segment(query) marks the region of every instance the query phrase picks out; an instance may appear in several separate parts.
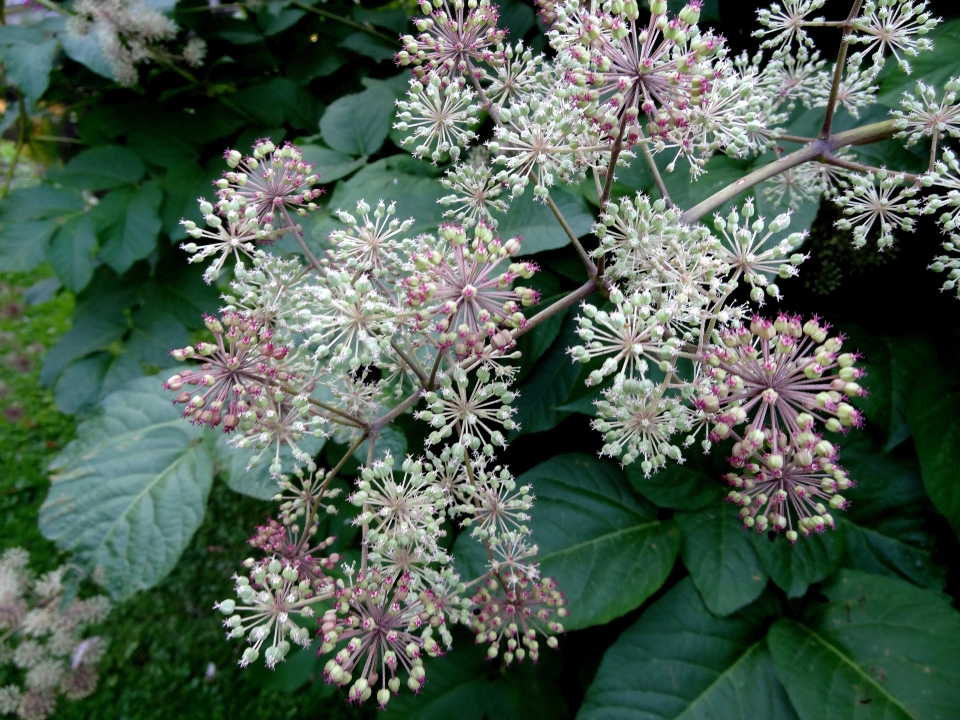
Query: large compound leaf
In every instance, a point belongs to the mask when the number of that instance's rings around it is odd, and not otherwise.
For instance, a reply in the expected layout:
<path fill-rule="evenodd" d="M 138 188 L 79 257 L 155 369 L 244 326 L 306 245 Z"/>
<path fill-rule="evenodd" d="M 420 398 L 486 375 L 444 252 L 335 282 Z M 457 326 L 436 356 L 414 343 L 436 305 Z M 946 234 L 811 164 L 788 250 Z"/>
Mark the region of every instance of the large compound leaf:
<path fill-rule="evenodd" d="M 212 461 L 201 430 L 184 422 L 155 377 L 138 380 L 104 400 L 102 414 L 80 425 L 77 439 L 70 443 L 53 464 L 52 487 L 40 512 L 40 531 L 62 549 L 73 551 L 79 561 L 91 568 L 100 566 L 105 572 L 107 589 L 119 599 L 156 584 L 171 571 L 203 518 L 213 472 Z"/>
<path fill-rule="evenodd" d="M 763 718 L 789 720 L 795 715 L 775 675 L 763 639 L 769 604 L 761 600 L 740 613 L 720 619 L 709 612 L 689 579 L 684 579 L 650 607 L 607 651 L 578 715 L 578 720 L 663 720 L 677 718 L 688 720 L 738 720 Z"/>
<path fill-rule="evenodd" d="M 960 537 L 960 482 L 957 477 L 960 466 L 960 415 L 956 412 L 960 401 L 960 388 L 947 391 L 935 381 L 937 375 L 933 374 L 934 381 L 925 383 L 914 392 L 909 409 L 910 422 L 925 488 L 936 509 L 947 519 L 956 534 Z"/>
<path fill-rule="evenodd" d="M 633 494 L 621 471 L 615 464 L 582 454 L 556 455 L 518 477 L 518 485 L 531 484 L 537 500 L 529 523 L 538 551 L 541 577 L 553 577 L 566 597 L 569 616 L 562 621 L 565 628 L 577 629 L 605 623 L 639 606 L 664 583 L 673 566 L 680 544 L 680 533 L 671 521 L 658 521 L 655 511 Z M 472 573 L 471 577 L 484 572 L 486 554 L 477 541 L 465 534 L 457 542 L 455 552 L 462 571 Z"/>
<path fill-rule="evenodd" d="M 728 507 L 713 505 L 698 512 L 678 514 L 677 519 L 683 532 L 682 558 L 697 589 L 710 611 L 719 616 L 728 615 L 755 600 L 766 586 L 768 578 L 761 565 L 748 534 L 743 528 L 737 514 Z"/>
<path fill-rule="evenodd" d="M 949 596 L 915 588 L 901 581 L 843 569 L 833 582 L 821 589 L 830 601 L 814 609 L 806 625 L 783 619 L 772 626 L 768 639 L 776 670 L 801 718 L 805 720 L 864 720 L 873 718 L 931 720 L 957 717 L 960 699 L 960 613 L 950 607 Z"/>
<path fill-rule="evenodd" d="M 659 506 L 680 510 L 697 510 L 709 504 L 720 497 L 722 490 L 720 482 L 694 467 L 687 465 L 682 466 L 672 463 L 659 472 L 648 475 L 644 474 L 639 463 L 633 463 L 626 468 L 627 476 L 632 485 L 649 500 Z"/>

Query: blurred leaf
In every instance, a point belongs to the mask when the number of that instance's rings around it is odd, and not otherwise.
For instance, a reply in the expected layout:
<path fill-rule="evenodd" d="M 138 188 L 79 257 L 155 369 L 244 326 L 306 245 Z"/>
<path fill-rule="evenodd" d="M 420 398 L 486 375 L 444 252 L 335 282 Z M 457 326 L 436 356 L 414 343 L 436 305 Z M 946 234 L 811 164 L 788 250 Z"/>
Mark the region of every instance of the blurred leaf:
<path fill-rule="evenodd" d="M 89 214 L 82 214 L 69 219 L 58 229 L 48 249 L 47 256 L 55 273 L 66 288 L 74 292 L 78 292 L 87 286 L 92 277 L 96 262 L 94 256 L 97 246 L 97 240 Z"/>
<path fill-rule="evenodd" d="M 34 28 L 10 26 L 4 26 L 0 35 L 0 58 L 5 66 L 7 75 L 30 102 L 36 102 L 47 89 L 49 78 L 58 49 L 58 43 L 55 39 L 43 40 L 42 32 L 38 38 L 32 33 L 26 32 Z"/>
<path fill-rule="evenodd" d="M 827 530 L 822 533 L 812 533 L 806 537 L 800 536 L 793 547 L 785 538 L 779 537 L 772 542 L 765 536 L 754 532 L 746 533 L 751 536 L 762 566 L 776 585 L 786 592 L 788 597 L 801 597 L 806 591 L 810 584 L 822 581 L 834 572 L 838 566 L 843 552 L 843 537 L 842 532 Z"/>
<path fill-rule="evenodd" d="M 84 413 L 94 408 L 98 402 L 101 388 L 113 357 L 110 353 L 102 352 L 71 364 L 60 377 L 55 388 L 55 398 L 58 408 L 66 414 Z"/>
<path fill-rule="evenodd" d="M 109 195 L 116 199 L 111 206 L 112 215 L 104 216 L 104 222 L 110 222 L 106 227 L 106 237 L 100 249 L 100 257 L 112 268 L 121 274 L 127 270 L 138 260 L 146 258 L 154 250 L 162 224 L 158 213 L 162 200 L 162 192 L 157 183 L 151 181 L 145 183 L 135 191 L 124 189 L 115 190 Z"/>
<path fill-rule="evenodd" d="M 399 46 L 373 36 L 363 31 L 358 31 L 349 35 L 339 43 L 340 47 L 346 48 L 379 62 L 386 60 L 392 60 L 398 50 Z"/>
<path fill-rule="evenodd" d="M 960 652 L 960 613 L 950 607 L 949 596 L 914 588 L 901 581 L 842 569 L 834 581 L 821 589 L 830 602 L 814 606 L 804 626 L 784 618 L 773 625 L 767 638 L 777 673 L 802 720 L 864 720 L 869 718 L 930 720 L 955 716 L 960 703 Z"/>
<path fill-rule="evenodd" d="M 78 427 L 78 436 L 51 465 L 57 471 L 47 499 L 40 511 L 40 531 L 62 549 L 74 552 L 77 561 L 91 568 L 104 568 L 107 588 L 115 598 L 129 597 L 136 591 L 152 587 L 170 572 L 202 519 L 212 478 L 212 460 L 202 439 L 204 431 L 183 421 L 156 377 L 139 380 L 104 400 L 102 413 Z"/>
<path fill-rule="evenodd" d="M 281 77 L 275 77 L 247 88 L 235 95 L 235 101 L 246 109 L 258 120 L 268 126 L 279 126 L 285 123 L 302 130 L 314 131 L 323 106 L 311 94 L 290 79 Z"/>
<path fill-rule="evenodd" d="M 8 196 L 0 202 L 0 219 L 4 224 L 15 223 L 25 220 L 40 220 L 59 217 L 84 210 L 84 203 L 80 195 L 55 188 L 47 184 L 42 184 L 37 186 L 12 190 Z"/>
<path fill-rule="evenodd" d="M 375 85 L 357 94 L 344 96 L 333 102 L 327 109 L 320 121 L 320 130 L 325 143 L 334 150 L 352 156 L 371 155 L 380 149 L 389 132 L 394 111 L 395 98 L 392 92 L 382 86 Z"/>
<path fill-rule="evenodd" d="M 189 344 L 189 336 L 185 327 L 176 316 L 167 312 L 156 305 L 151 305 L 134 311 L 131 316 L 132 329 L 126 344 L 129 353 L 149 364 L 161 366 L 171 364 L 170 351 L 175 348 L 180 348 Z"/>
<path fill-rule="evenodd" d="M 361 23 L 366 23 L 387 29 L 397 34 L 402 34 L 408 30 L 410 21 L 406 13 L 399 7 L 378 8 L 377 10 L 370 10 L 356 4 L 351 11 L 354 19 Z"/>
<path fill-rule="evenodd" d="M 3 227 L 0 233 L 0 272 L 24 272 L 32 270 L 44 262 L 49 241 L 58 227 L 57 220 L 25 221 Z"/>
<path fill-rule="evenodd" d="M 768 579 L 753 548 L 748 532 L 744 530 L 735 512 L 730 508 L 716 504 L 694 513 L 679 513 L 676 518 L 683 533 L 682 559 L 709 611 L 719 616 L 726 616 L 752 602 L 763 592 Z"/>
<path fill-rule="evenodd" d="M 58 35 L 58 39 L 66 55 L 73 60 L 85 66 L 95 73 L 110 80 L 116 80 L 112 67 L 103 54 L 102 49 L 95 34 L 79 35 L 65 32 Z"/>
<path fill-rule="evenodd" d="M 772 718 L 790 720 L 796 716 L 773 670 L 763 639 L 769 609 L 761 602 L 729 617 L 719 619 L 709 612 L 689 579 L 683 579 L 645 611 L 638 621 L 626 630 L 607 651 L 577 716 L 578 720 L 644 720 L 682 718 L 686 720 L 743 720 L 749 718 Z"/>
<path fill-rule="evenodd" d="M 332 150 L 313 145 L 302 145 L 301 149 L 305 161 L 314 164 L 314 172 L 320 175 L 320 183 L 324 184 L 332 182 L 348 175 L 363 167 L 367 161 L 366 156 L 357 158 Z"/>
<path fill-rule="evenodd" d="M 137 154 L 126 148 L 116 145 L 103 145 L 82 151 L 72 158 L 62 170 L 49 172 L 50 177 L 66 187 L 77 189 L 98 190 L 114 188 L 139 181 L 144 176 L 145 166 Z"/>

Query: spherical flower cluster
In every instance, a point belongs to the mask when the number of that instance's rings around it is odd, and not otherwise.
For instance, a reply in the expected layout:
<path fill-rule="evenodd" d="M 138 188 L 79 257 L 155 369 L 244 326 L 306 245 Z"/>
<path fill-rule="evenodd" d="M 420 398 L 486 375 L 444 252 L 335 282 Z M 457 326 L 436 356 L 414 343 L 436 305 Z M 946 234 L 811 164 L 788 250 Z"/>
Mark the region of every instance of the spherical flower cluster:
<path fill-rule="evenodd" d="M 769 441 L 774 453 L 781 452 L 782 436 L 795 445 L 799 436 L 809 432 L 808 417 L 833 433 L 862 425 L 862 414 L 846 400 L 867 394 L 858 381 L 864 374 L 856 365 L 857 354 L 842 353 L 843 336 L 828 336 L 829 326 L 824 326 L 815 318 L 803 323 L 796 317 L 781 314 L 775 322 L 755 316 L 748 326 L 743 325 L 720 332 L 722 343 L 708 348 L 703 357 L 702 391 L 695 404 L 710 424 L 709 440 L 715 442 L 732 436 L 737 440 L 733 453 L 736 460 L 747 460 L 767 441 L 764 431 L 771 430 L 773 434 Z"/>
<path fill-rule="evenodd" d="M 499 655 L 503 644 L 503 659 L 508 666 L 514 659 L 521 661 L 528 656 L 534 664 L 538 661 L 540 648 L 538 637 L 543 636 L 548 647 L 555 648 L 559 645 L 555 635 L 563 632 L 563 626 L 552 617 L 566 617 L 565 599 L 552 578 L 545 578 L 538 582 L 530 582 L 504 587 L 498 584 L 496 580 L 490 579 L 470 601 L 480 609 L 474 622 L 475 642 L 489 644 L 487 655 L 491 660 Z"/>

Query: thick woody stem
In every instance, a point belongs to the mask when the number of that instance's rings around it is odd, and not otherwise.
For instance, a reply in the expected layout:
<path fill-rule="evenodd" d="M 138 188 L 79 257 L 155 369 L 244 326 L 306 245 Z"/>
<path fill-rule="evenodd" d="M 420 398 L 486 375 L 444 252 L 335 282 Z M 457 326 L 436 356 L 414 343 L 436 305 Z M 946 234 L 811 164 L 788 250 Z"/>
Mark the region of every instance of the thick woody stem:
<path fill-rule="evenodd" d="M 894 120 L 886 120 L 833 135 L 827 140 L 818 139 L 798 150 L 752 172 L 716 193 L 681 215 L 681 223 L 691 224 L 757 184 L 774 177 L 789 169 L 811 161 L 821 159 L 839 149 L 847 146 L 867 144 L 892 137 L 895 132 Z"/>

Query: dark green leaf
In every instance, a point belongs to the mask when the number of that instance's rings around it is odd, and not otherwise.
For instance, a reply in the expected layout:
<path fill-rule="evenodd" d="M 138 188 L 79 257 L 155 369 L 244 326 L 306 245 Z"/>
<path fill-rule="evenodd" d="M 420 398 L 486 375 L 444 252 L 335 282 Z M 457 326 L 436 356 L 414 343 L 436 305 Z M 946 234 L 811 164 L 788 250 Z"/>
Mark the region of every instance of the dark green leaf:
<path fill-rule="evenodd" d="M 60 172 L 51 172 L 51 176 L 58 182 L 71 188 L 93 190 L 100 190 L 112 188 L 140 181 L 146 169 L 137 154 L 124 147 L 113 145 L 105 145 L 85 150 L 76 155 Z"/>
<path fill-rule="evenodd" d="M 557 455 L 518 477 L 517 484 L 531 484 L 537 501 L 529 523 L 538 551 L 541 577 L 553 577 L 566 597 L 569 616 L 562 622 L 567 629 L 577 629 L 605 623 L 636 608 L 661 587 L 672 569 L 680 545 L 680 534 L 673 522 L 657 520 L 655 511 L 633 494 L 622 473 L 615 464 L 580 454 Z M 486 553 L 476 540 L 464 534 L 456 543 L 455 556 L 470 564 L 462 570 L 476 576 L 484 572 Z"/>
<path fill-rule="evenodd" d="M 97 240 L 90 217 L 86 213 L 71 218 L 60 227 L 49 246 L 47 256 L 55 273 L 65 287 L 74 292 L 78 292 L 86 287 L 92 277 L 96 262 L 94 255 L 97 245 Z"/>
<path fill-rule="evenodd" d="M 370 155 L 379 150 L 389 132 L 394 111 L 395 95 L 382 85 L 375 85 L 357 94 L 344 96 L 333 102 L 327 109 L 320 121 L 320 128 L 324 141 L 333 150 L 352 156 Z"/>
<path fill-rule="evenodd" d="M 684 579 L 650 607 L 606 652 L 593 684 L 588 690 L 577 720 L 647 720 L 677 718 L 688 720 L 743 720 L 753 718 L 788 720 L 796 717 L 773 671 L 769 655 L 763 643 L 766 609 L 759 602 L 740 613 L 724 618 L 717 618 L 709 612 L 689 579 Z"/>
<path fill-rule="evenodd" d="M 35 103 L 45 91 L 49 82 L 49 76 L 58 48 L 57 40 L 50 39 L 42 42 L 19 42 L 0 49 L 0 53 L 9 78 L 13 81 L 28 100 Z"/>
<path fill-rule="evenodd" d="M 287 123 L 298 129 L 312 131 L 316 128 L 322 106 L 311 94 L 290 79 L 280 77 L 271 79 L 265 82 L 254 85 L 237 94 L 235 100 L 258 120 L 268 126 L 279 126 Z"/>
<path fill-rule="evenodd" d="M 749 533 L 752 538 L 763 568 L 777 586 L 784 590 L 789 597 L 800 597 L 805 593 L 810 584 L 822 581 L 836 570 L 843 552 L 843 536 L 841 532 L 828 530 L 822 533 L 812 533 L 806 537 L 800 536 L 795 545 L 791 546 L 785 538 L 779 537 L 772 542 L 764 535 Z"/>
<path fill-rule="evenodd" d="M 783 619 L 772 626 L 768 639 L 776 670 L 801 718 L 805 720 L 865 720 L 869 718 L 930 720 L 955 717 L 960 701 L 960 613 L 950 607 L 950 597 L 915 588 L 901 581 L 842 569 L 834 581 L 821 589 L 830 602 L 815 606 L 805 625 Z"/>
<path fill-rule="evenodd" d="M 214 448 L 214 455 L 220 470 L 225 474 L 228 486 L 236 492 L 263 500 L 270 500 L 280 491 L 277 480 L 270 477 L 269 468 L 275 456 L 276 448 L 272 446 L 264 450 L 246 448 L 240 449 L 227 444 L 231 437 L 219 432 Z M 315 456 L 325 444 L 324 440 L 308 437 L 298 442 L 298 447 L 310 456 Z M 293 460 L 293 451 L 286 443 L 280 450 L 280 456 L 285 468 L 291 467 Z"/>
<path fill-rule="evenodd" d="M 559 409 L 566 403 L 580 376 L 583 365 L 572 360 L 566 349 L 577 342 L 576 327 L 572 312 L 568 312 L 563 329 L 558 338 L 528 375 L 530 379 L 518 388 L 519 395 L 515 403 L 517 410 L 515 419 L 520 425 L 520 434 L 531 434 L 550 430 L 571 414 L 571 411 Z"/>
<path fill-rule="evenodd" d="M 694 513 L 679 513 L 677 518 L 683 534 L 682 557 L 694 583 L 709 610 L 716 615 L 725 616 L 743 607 L 759 597 L 767 583 L 767 577 L 754 550 L 748 533 L 731 508 L 716 504 Z"/>
<path fill-rule="evenodd" d="M 139 310 L 131 315 L 132 329 L 127 342 L 127 352 L 149 364 L 156 365 L 164 365 L 171 362 L 169 354 L 172 349 L 183 347 L 189 343 L 189 336 L 187 330 L 177 317 L 153 305 Z"/>
<path fill-rule="evenodd" d="M 1 219 L 4 224 L 15 223 L 26 220 L 44 220 L 78 212 L 84 209 L 84 203 L 79 194 L 57 189 L 47 184 L 42 184 L 34 187 L 15 189 L 0 204 Z"/>
<path fill-rule="evenodd" d="M 386 60 L 392 60 L 398 50 L 398 46 L 362 31 L 358 31 L 349 35 L 339 43 L 340 47 L 346 48 L 379 62 Z"/>
<path fill-rule="evenodd" d="M 63 412 L 69 414 L 85 413 L 93 409 L 98 402 L 101 388 L 113 357 L 110 353 L 102 352 L 72 364 L 64 371 L 57 383 L 55 390 L 55 398 L 58 408 Z"/>
<path fill-rule="evenodd" d="M 935 381 L 922 384 L 915 391 L 910 401 L 909 417 L 925 488 L 936 509 L 947 519 L 956 534 L 960 537 L 960 483 L 957 478 L 960 465 L 960 414 L 956 411 L 960 404 L 960 390 L 945 391 L 944 387 Z"/>
<path fill-rule="evenodd" d="M 57 472 L 40 516 L 41 532 L 63 549 L 73 551 L 78 561 L 90 567 L 104 568 L 107 587 L 114 597 L 121 598 L 153 586 L 170 572 L 202 519 L 212 478 L 212 462 L 202 438 L 203 431 L 179 419 L 179 410 L 171 404 L 157 377 L 141 379 L 104 400 L 103 413 L 78 427 L 78 436 L 52 465 Z"/>
<path fill-rule="evenodd" d="M 930 506 L 915 458 L 894 456 L 880 450 L 869 438 L 865 437 L 850 444 L 843 444 L 840 461 L 859 484 L 846 494 L 853 504 L 842 517 L 844 529 L 843 565 L 871 573 L 903 578 L 925 587 L 942 588 L 944 571 L 932 562 L 930 551 L 933 546 L 933 538 L 924 528 L 924 518 Z"/>
<path fill-rule="evenodd" d="M 105 58 L 95 34 L 77 35 L 66 32 L 57 36 L 66 55 L 75 61 L 82 64 L 95 73 L 110 80 L 116 79 L 111 65 Z"/>
<path fill-rule="evenodd" d="M 437 201 L 445 192 L 441 184 L 432 176 L 415 172 L 421 170 L 420 164 L 407 156 L 395 155 L 366 166 L 348 180 L 338 183 L 332 196 L 325 204 L 325 212 L 315 214 L 314 224 L 308 231 L 316 241 L 324 242 L 332 230 L 343 228 L 343 224 L 330 215 L 330 210 L 341 209 L 355 213 L 357 201 L 364 199 L 373 205 L 382 198 L 387 203 L 396 202 L 396 217 L 401 220 L 413 217 L 415 222 L 408 232 L 410 236 L 436 229 L 442 220 L 442 208 Z"/>
<path fill-rule="evenodd" d="M 504 215 L 495 213 L 499 222 L 497 233 L 504 239 L 517 236 L 522 237 L 521 254 L 528 255 L 569 245 L 570 241 L 559 222 L 547 204 L 534 200 L 532 192 L 527 192 L 522 196 L 512 201 L 509 212 Z M 580 237 L 589 233 L 594 221 L 582 195 L 574 194 L 563 188 L 552 188 L 551 196 L 575 234 Z"/>
<path fill-rule="evenodd" d="M 718 481 L 693 467 L 670 464 L 663 470 L 646 477 L 637 462 L 626 467 L 627 476 L 633 486 L 647 498 L 659 506 L 681 510 L 695 510 L 705 506 L 722 496 L 722 487 Z"/>
<path fill-rule="evenodd" d="M 158 213 L 162 200 L 162 191 L 155 182 L 147 182 L 134 192 L 123 190 L 113 191 L 118 194 L 121 213 L 107 231 L 106 238 L 101 247 L 100 256 L 111 268 L 122 274 L 136 261 L 145 258 L 154 250 L 162 224 Z"/>
<path fill-rule="evenodd" d="M 472 644 L 470 639 L 457 633 L 454 651 L 443 657 L 424 661 L 427 681 L 422 692 L 415 696 L 404 688 L 399 695 L 390 701 L 383 716 L 387 720 L 532 720 L 551 720 L 567 717 L 568 712 L 558 680 L 559 669 L 548 648 L 541 650 L 540 662 L 536 665 L 525 662 L 504 669 L 500 664 L 487 660 L 485 646 Z"/>
<path fill-rule="evenodd" d="M 35 268 L 44 262 L 48 244 L 58 225 L 57 220 L 25 221 L 3 227 L 0 233 L 0 272 L 25 272 Z"/>

